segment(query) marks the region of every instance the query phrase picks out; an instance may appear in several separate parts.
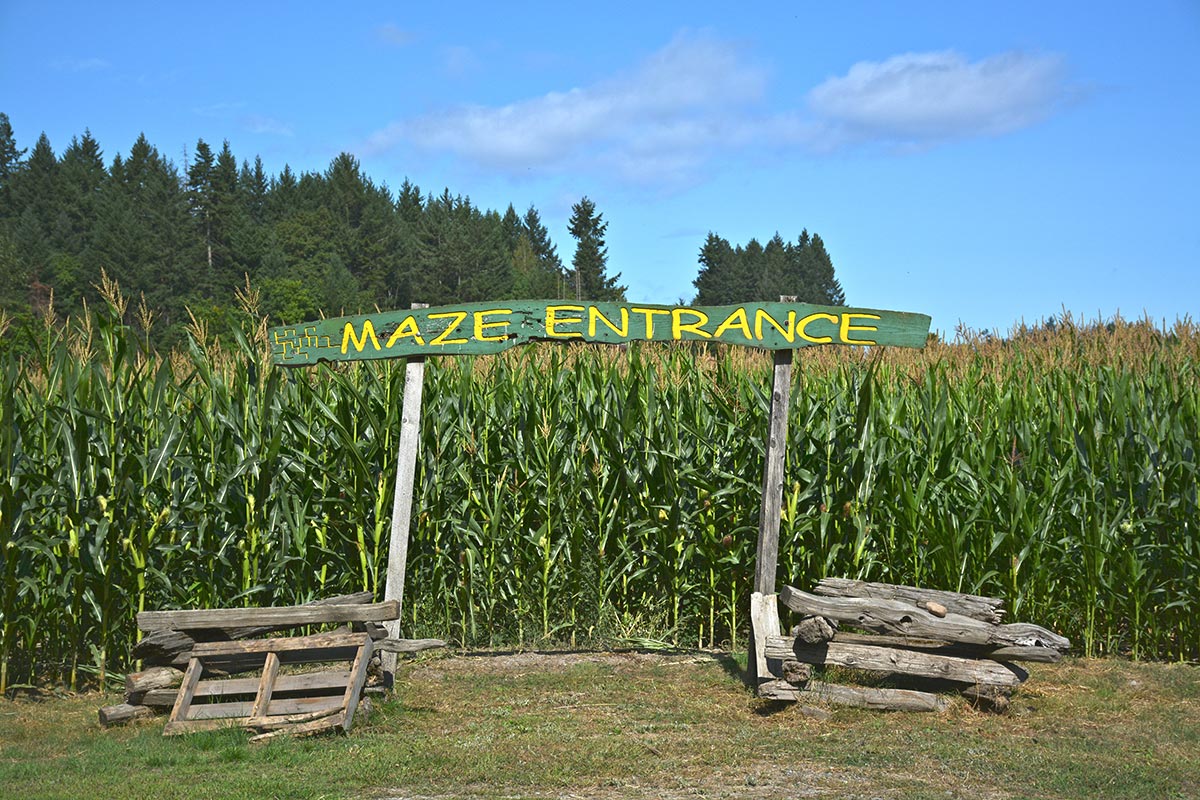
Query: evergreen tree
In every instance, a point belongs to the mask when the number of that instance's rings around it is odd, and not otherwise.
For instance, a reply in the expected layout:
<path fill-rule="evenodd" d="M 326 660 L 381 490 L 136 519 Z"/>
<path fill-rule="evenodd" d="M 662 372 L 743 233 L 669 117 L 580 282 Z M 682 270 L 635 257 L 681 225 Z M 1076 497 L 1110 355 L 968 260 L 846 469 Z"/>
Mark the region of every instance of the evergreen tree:
<path fill-rule="evenodd" d="M 607 250 L 604 237 L 607 225 L 591 200 L 585 196 L 572 207 L 572 214 L 569 220 L 569 231 L 577 242 L 571 277 L 572 286 L 576 300 L 597 300 L 624 301 L 626 287 L 617 284 L 620 273 L 611 277 L 607 275 Z"/>
<path fill-rule="evenodd" d="M 8 116 L 0 111 L 0 220 L 14 215 L 13 205 L 9 196 L 13 179 L 22 166 L 22 158 L 26 150 L 17 148 L 16 141 Z"/>
<path fill-rule="evenodd" d="M 514 251 L 514 269 L 520 277 L 515 288 L 516 297 L 529 299 L 558 298 L 563 297 L 565 278 L 562 263 L 550 238 L 548 230 L 541 220 L 536 208 L 531 205 L 522 219 L 522 229 L 518 246 Z M 533 262 L 527 261 L 525 252 L 518 263 L 517 252 L 522 246 L 519 242 L 524 242 L 533 258 Z"/>
<path fill-rule="evenodd" d="M 754 238 L 744 246 L 731 247 L 730 243 L 713 232 L 709 233 L 699 253 L 700 268 L 694 283 L 697 289 L 696 304 L 711 305 L 732 304 L 753 301 L 776 301 L 782 296 L 795 296 L 797 301 L 825 305 L 845 305 L 845 296 L 834 274 L 833 264 L 819 236 L 804 230 L 795 243 L 785 242 L 777 232 L 764 247 Z"/>
<path fill-rule="evenodd" d="M 720 305 L 732 303 L 735 288 L 732 283 L 735 278 L 735 253 L 729 242 L 710 231 L 699 253 L 700 271 L 693 283 L 698 291 L 694 302 L 699 305 Z"/>

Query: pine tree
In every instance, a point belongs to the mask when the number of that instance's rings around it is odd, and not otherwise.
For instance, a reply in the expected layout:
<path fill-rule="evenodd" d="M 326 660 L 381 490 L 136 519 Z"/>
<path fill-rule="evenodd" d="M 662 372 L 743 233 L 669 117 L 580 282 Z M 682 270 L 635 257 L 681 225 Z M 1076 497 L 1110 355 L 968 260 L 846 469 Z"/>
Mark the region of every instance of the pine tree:
<path fill-rule="evenodd" d="M 607 249 L 604 238 L 607 225 L 591 200 L 585 196 L 573 206 L 568 229 L 577 242 L 571 277 L 576 300 L 623 301 L 627 287 L 616 284 L 620 273 L 610 277 L 606 274 L 607 262 Z"/>
<path fill-rule="evenodd" d="M 734 252 L 729 242 L 710 231 L 699 253 L 700 271 L 693 283 L 698 292 L 694 301 L 697 305 L 720 305 L 732 303 L 733 289 L 731 282 L 735 278 Z"/>
<path fill-rule="evenodd" d="M 17 148 L 16 141 L 8 116 L 0 111 L 0 220 L 14 215 L 14 209 L 9 195 L 13 178 L 22 167 L 22 158 L 26 150 Z"/>
<path fill-rule="evenodd" d="M 535 260 L 524 277 L 525 282 L 521 285 L 516 296 L 530 299 L 563 298 L 566 282 L 562 263 L 550 238 L 548 229 L 541 221 L 536 208 L 531 205 L 522 219 L 522 230 L 520 238 L 526 242 Z M 517 265 L 516 251 L 514 251 L 514 269 Z"/>

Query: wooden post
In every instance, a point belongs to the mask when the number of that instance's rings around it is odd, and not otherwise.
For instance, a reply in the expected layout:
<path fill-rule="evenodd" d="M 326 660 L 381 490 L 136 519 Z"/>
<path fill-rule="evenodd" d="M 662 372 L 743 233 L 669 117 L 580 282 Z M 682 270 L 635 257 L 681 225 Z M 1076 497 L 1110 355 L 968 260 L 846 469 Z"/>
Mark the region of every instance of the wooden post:
<path fill-rule="evenodd" d="M 777 569 L 784 474 L 793 350 L 775 350 L 769 423 L 763 477 L 758 538 L 756 551 L 754 592 L 773 599 L 776 592 Z M 752 651 L 748 660 L 754 686 L 772 676 L 759 674 L 760 653 L 755 652 L 756 642 L 766 636 L 778 636 L 778 630 L 753 631 L 750 641 Z M 781 302 L 795 302 L 795 297 L 781 297 Z"/>
<path fill-rule="evenodd" d="M 419 443 L 424 371 L 424 357 L 410 357 L 406 364 L 400 437 L 398 449 L 397 470 L 392 516 L 385 594 L 385 600 L 396 600 L 402 610 L 408 545 L 416 469 L 416 459 Z M 393 652 L 384 652 L 381 657 L 386 683 L 392 685 L 397 655 Z M 389 637 L 400 638 L 401 620 L 399 614 L 397 618 L 386 623 Z M 427 308 L 428 304 L 412 303 L 412 309 Z"/>

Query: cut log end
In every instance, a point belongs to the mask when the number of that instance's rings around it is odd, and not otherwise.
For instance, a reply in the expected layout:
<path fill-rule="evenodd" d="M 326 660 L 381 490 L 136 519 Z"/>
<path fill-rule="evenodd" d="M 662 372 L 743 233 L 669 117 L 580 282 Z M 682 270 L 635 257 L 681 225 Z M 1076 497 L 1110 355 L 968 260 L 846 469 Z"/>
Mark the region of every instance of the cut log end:
<path fill-rule="evenodd" d="M 99 708 L 98 715 L 100 726 L 107 728 L 115 725 L 126 724 L 137 720 L 154 718 L 156 714 L 155 709 L 142 705 L 133 705 L 126 703 Z"/>

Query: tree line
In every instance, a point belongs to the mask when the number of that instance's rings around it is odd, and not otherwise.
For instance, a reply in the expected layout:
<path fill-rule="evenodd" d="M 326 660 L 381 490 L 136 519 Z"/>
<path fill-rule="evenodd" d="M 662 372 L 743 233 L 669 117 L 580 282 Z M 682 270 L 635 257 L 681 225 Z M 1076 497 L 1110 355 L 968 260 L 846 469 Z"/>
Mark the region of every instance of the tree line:
<path fill-rule="evenodd" d="M 395 192 L 368 177 L 353 154 L 340 153 L 324 172 L 267 172 L 260 157 L 238 162 L 227 141 L 218 149 L 200 139 L 178 167 L 141 134 L 128 152 L 106 159 L 98 141 L 86 130 L 57 155 L 44 132 L 29 149 L 19 147 L 7 115 L 0 113 L 0 313 L 17 326 L 45 315 L 52 303 L 56 316 L 77 315 L 96 300 L 102 272 L 153 313 L 158 344 L 176 344 L 190 315 L 220 328 L 236 306 L 235 293 L 248 282 L 261 296 L 260 310 L 274 323 L 406 306 L 415 300 L 435 305 L 482 300 L 551 298 L 624 301 L 626 288 L 608 271 L 607 222 L 587 196 L 574 204 L 567 228 L 577 247 L 567 266 L 535 206 L 520 214 L 511 204 L 503 213 L 474 205 L 469 197 L 451 192 L 425 193 L 407 178 Z M 736 247 L 712 233 L 701 250 L 696 303 L 719 304 L 791 294 L 816 302 L 843 302 L 821 239 L 804 233 L 798 243 L 783 243 L 777 235 L 764 248 L 755 241 Z"/>

